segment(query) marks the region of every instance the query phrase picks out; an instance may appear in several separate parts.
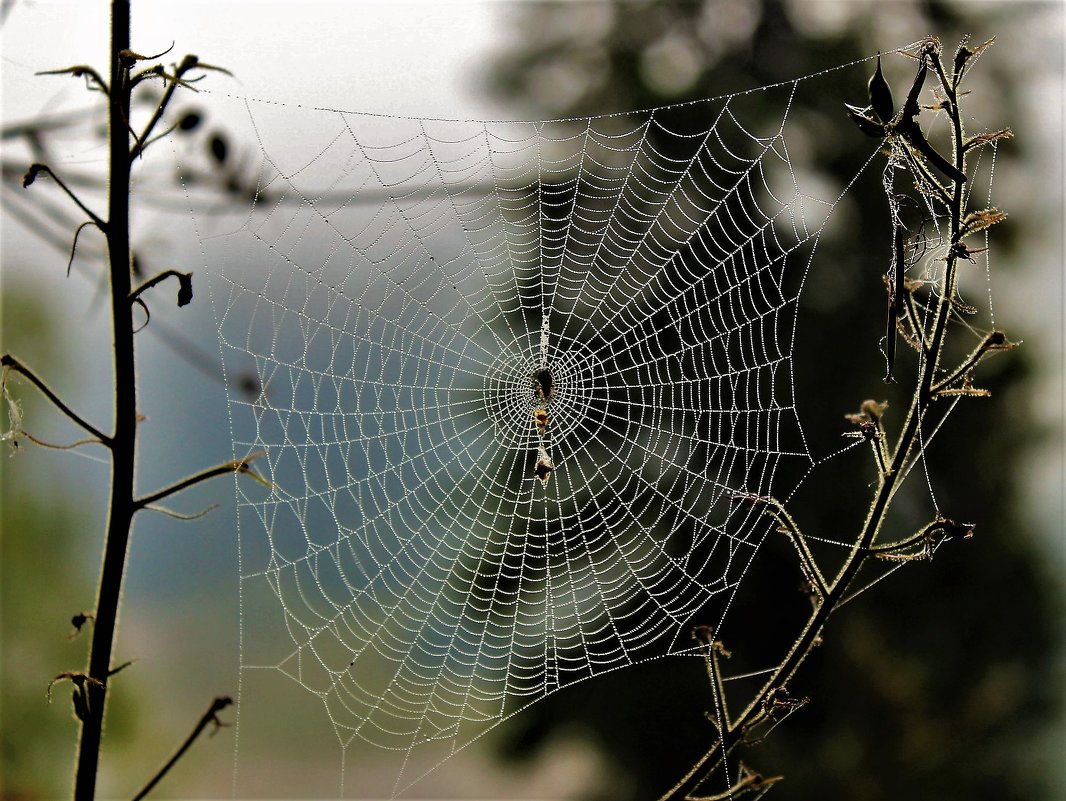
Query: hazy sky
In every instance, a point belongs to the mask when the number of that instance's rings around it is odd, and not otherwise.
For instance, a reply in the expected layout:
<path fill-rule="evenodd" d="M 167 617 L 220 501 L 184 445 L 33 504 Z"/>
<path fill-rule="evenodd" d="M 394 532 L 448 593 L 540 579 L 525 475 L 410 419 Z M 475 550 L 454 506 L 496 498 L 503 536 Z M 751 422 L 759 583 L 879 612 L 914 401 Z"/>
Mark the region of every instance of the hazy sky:
<path fill-rule="evenodd" d="M 499 25 L 500 5 L 460 3 L 344 2 L 172 2 L 134 0 L 132 47 L 148 56 L 175 46 L 164 61 L 179 61 L 187 52 L 232 71 L 234 78 L 214 73 L 203 83 L 210 91 L 290 103 L 402 114 L 487 117 L 498 111 L 478 93 L 476 67 Z M 222 480 L 173 505 L 194 509 L 218 502 L 223 508 L 197 524 L 177 527 L 161 515 L 140 519 L 130 556 L 118 652 L 135 654 L 142 669 L 136 678 L 141 720 L 168 721 L 140 737 L 135 747 L 114 748 L 101 777 L 103 795 L 130 796 L 129 783 L 171 746 L 190 709 L 216 693 L 236 694 L 237 572 L 232 482 Z M 106 76 L 109 4 L 100 0 L 17 0 L 0 29 L 3 124 L 89 107 L 100 98 L 86 94 L 83 82 L 70 76 L 36 77 L 35 72 L 88 63 Z M 158 486 L 207 465 L 230 458 L 224 388 L 162 347 L 159 336 L 140 336 L 137 341 L 142 372 L 140 405 L 150 419 L 143 426 L 140 479 L 144 487 Z M 48 369 L 48 382 L 91 419 L 109 420 L 108 382 L 97 379 L 108 370 L 106 316 L 94 313 L 95 285 L 91 266 L 67 280 L 62 276 L 65 256 L 45 247 L 9 214 L 3 214 L 3 290 L 14 300 L 16 286 L 35 297 L 47 297 L 53 319 L 67 324 L 59 336 L 69 370 Z M 175 264 L 197 269 L 195 304 L 179 311 L 163 300 L 153 306 L 153 324 L 169 324 L 217 355 L 209 287 L 195 239 L 169 230 L 147 237 L 157 251 L 167 247 Z M 84 509 L 94 531 L 102 517 L 107 472 L 98 448 L 27 456 L 19 469 L 59 480 L 67 497 L 90 497 Z M 229 795 L 233 766 L 233 739 L 221 737 L 197 755 L 198 764 L 171 780 L 170 792 L 196 797 Z M 55 142 L 57 159 L 77 170 L 101 169 L 106 151 L 101 142 L 82 139 Z M 317 765 L 302 753 L 291 776 L 320 773 L 328 784 L 338 777 L 336 754 L 330 750 Z M 31 364 L 42 364 L 31 342 L 8 329 L 4 347 L 14 349 Z M 66 731 L 69 713 L 57 707 L 44 723 Z M 49 420 L 36 419 L 27 426 L 44 437 L 49 433 Z M 301 705 L 320 727 L 321 705 Z M 84 563 L 87 575 L 97 573 L 97 552 Z M 245 752 L 255 757 L 254 739 L 245 732 Z M 35 197 L 53 197 L 54 188 L 43 184 Z M 21 147 L 4 155 L 13 159 L 26 158 Z M 213 115 L 217 110 L 205 96 L 200 104 Z M 278 753 L 269 762 L 283 773 Z M 180 104 L 198 102 L 189 92 Z M 174 447 L 180 430 L 183 448 Z"/>
<path fill-rule="evenodd" d="M 174 45 L 174 61 L 187 52 L 231 70 L 237 79 L 213 78 L 210 88 L 243 95 L 357 110 L 430 115 L 491 116 L 492 108 L 475 88 L 477 62 L 490 42 L 501 11 L 499 3 L 441 2 L 302 2 L 295 14 L 293 4 L 228 0 L 224 2 L 134 2 L 132 47 L 148 56 Z M 56 76 L 50 84 L 34 78 L 33 72 L 87 62 L 105 72 L 109 4 L 98 0 L 49 0 L 45 2 L 16 2 L 3 26 L 3 111 L 6 120 L 30 116 L 59 104 L 85 102 L 76 80 Z"/>

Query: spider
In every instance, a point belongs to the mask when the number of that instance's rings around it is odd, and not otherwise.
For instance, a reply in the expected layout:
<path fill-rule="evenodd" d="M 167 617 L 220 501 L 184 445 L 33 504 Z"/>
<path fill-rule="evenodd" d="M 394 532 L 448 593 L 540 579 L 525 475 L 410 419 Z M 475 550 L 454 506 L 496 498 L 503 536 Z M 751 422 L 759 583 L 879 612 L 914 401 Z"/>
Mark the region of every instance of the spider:
<path fill-rule="evenodd" d="M 545 437 L 551 419 L 546 410 L 542 408 L 538 408 L 534 410 L 533 416 L 536 426 L 541 437 Z"/>

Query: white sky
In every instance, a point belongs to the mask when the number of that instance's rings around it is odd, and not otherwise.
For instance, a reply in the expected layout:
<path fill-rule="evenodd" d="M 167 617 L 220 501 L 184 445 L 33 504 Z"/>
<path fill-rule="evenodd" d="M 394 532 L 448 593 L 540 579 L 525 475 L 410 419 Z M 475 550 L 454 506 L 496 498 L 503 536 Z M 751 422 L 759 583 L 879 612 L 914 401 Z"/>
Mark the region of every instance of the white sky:
<path fill-rule="evenodd" d="M 173 61 L 191 52 L 206 62 L 224 66 L 235 74 L 236 81 L 212 75 L 210 88 L 247 96 L 348 109 L 428 116 L 493 116 L 493 108 L 476 89 L 477 66 L 493 38 L 500 3 L 444 1 L 440 2 L 265 2 L 248 0 L 217 2 L 156 2 L 133 2 L 132 48 L 150 56 L 174 44 Z M 84 104 L 85 98 L 78 81 L 59 76 L 46 83 L 32 73 L 85 62 L 105 73 L 108 32 L 108 3 L 99 0 L 17 1 L 2 29 L 3 65 L 3 114 L 6 121 L 33 116 L 57 104 Z"/>

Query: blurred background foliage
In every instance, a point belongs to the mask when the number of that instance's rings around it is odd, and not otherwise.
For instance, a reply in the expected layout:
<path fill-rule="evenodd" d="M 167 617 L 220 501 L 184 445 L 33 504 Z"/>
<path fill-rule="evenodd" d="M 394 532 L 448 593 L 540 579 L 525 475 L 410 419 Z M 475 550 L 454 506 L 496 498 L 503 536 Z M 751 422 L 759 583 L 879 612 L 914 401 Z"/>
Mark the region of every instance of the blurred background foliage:
<path fill-rule="evenodd" d="M 1061 490 L 1046 478 L 1060 447 L 1061 374 L 1053 364 L 1062 320 L 1034 313 L 1060 297 L 1062 248 L 1061 159 L 1041 141 L 1041 121 L 1061 113 L 1061 97 L 1033 99 L 1041 75 L 1062 75 L 1062 49 L 1028 46 L 1041 30 L 1062 31 L 1060 4 L 1022 3 L 729 0 L 507 3 L 498 7 L 499 43 L 476 69 L 481 87 L 524 117 L 559 117 L 646 108 L 727 93 L 805 75 L 936 33 L 950 49 L 964 33 L 1001 40 L 971 73 L 970 111 L 983 127 L 1013 126 L 1019 137 L 1000 149 L 997 200 L 1012 218 L 993 232 L 998 324 L 1026 346 L 982 365 L 979 378 L 993 398 L 961 404 L 928 457 L 937 497 L 945 513 L 977 523 L 977 538 L 942 550 L 934 561 L 908 565 L 844 608 L 790 690 L 813 701 L 742 757 L 761 772 L 787 776 L 771 798 L 1052 800 L 1061 796 L 1062 605 Z M 3 673 L 0 683 L 0 797 L 45 799 L 66 794 L 75 744 L 67 687 L 58 687 L 51 709 L 43 704 L 50 676 L 81 664 L 83 639 L 66 640 L 70 615 L 92 605 L 107 470 L 80 459 L 32 450 L 0 462 Z M 134 747 L 133 755 L 111 764 L 112 779 L 136 762 L 138 777 L 183 734 L 213 693 L 232 691 L 233 625 L 203 626 L 220 614 L 196 583 L 237 582 L 229 513 L 197 526 L 157 525 L 168 534 L 165 571 L 134 555 L 123 627 L 126 651 L 141 661 L 108 710 L 109 755 Z M 617 799 L 658 797 L 709 744 L 711 695 L 698 659 L 661 660 L 589 681 L 537 703 L 500 729 L 492 741 L 506 762 L 528 764 L 577 742 L 594 744 L 606 769 L 570 794 Z M 866 175 L 819 245 L 818 266 L 804 289 L 796 351 L 796 398 L 813 452 L 824 455 L 840 447 L 845 415 L 867 397 L 886 398 L 897 412 L 907 406 L 902 387 L 882 384 L 883 287 L 890 233 L 878 169 Z M 99 326 L 90 320 L 78 342 L 63 338 L 56 320 L 85 314 L 86 298 L 57 308 L 54 297 L 6 277 L 3 289 L 3 350 L 18 352 L 68 398 L 100 381 L 85 368 L 86 342 Z M 863 103 L 869 64 L 838 73 L 816 107 L 793 110 L 812 131 L 795 162 L 840 182 L 850 179 L 869 152 L 869 142 L 844 118 L 842 102 Z M 799 572 L 789 547 L 765 547 L 753 581 L 730 614 L 751 627 L 746 645 L 770 655 L 783 652 L 795 633 Z M 867 454 L 858 450 L 822 465 L 790 507 L 805 532 L 845 539 L 864 515 L 873 473 Z M 170 479 L 229 451 L 215 436 L 225 421 L 202 422 L 206 404 L 186 403 L 180 409 L 195 440 L 191 458 L 173 447 L 173 426 L 141 455 L 149 476 Z M 161 424 L 171 395 L 205 398 L 223 408 L 222 388 L 199 375 L 151 367 L 162 387 L 143 396 L 149 419 Z M 229 745 L 214 744 L 210 765 L 189 760 L 188 768 L 224 776 L 211 784 L 164 784 L 161 793 L 228 787 Z M 43 402 L 20 389 L 30 431 L 60 442 L 72 432 L 54 427 Z M 170 624 L 155 641 L 180 639 L 189 662 L 161 664 L 148 631 L 167 611 Z M 193 317 L 170 317 L 210 350 L 213 327 L 206 302 Z M 143 341 L 148 364 L 174 364 L 163 336 Z M 898 57 L 884 67 L 899 96 L 913 66 Z M 189 501 L 187 511 L 233 496 L 227 487 Z M 107 399 L 91 395 L 82 410 L 107 420 Z M 155 242 L 169 264 L 196 259 Z M 14 259 L 41 257 L 4 250 L 5 273 Z M 124 794 L 136 777 L 104 785 Z M 22 177 L 5 173 L 5 193 Z M 780 120 L 780 108 L 766 108 L 767 121 Z"/>
<path fill-rule="evenodd" d="M 740 757 L 763 773 L 787 776 L 774 797 L 875 799 L 1030 799 L 1058 797 L 1050 771 L 1057 746 L 1047 737 L 1061 714 L 1061 674 L 1056 657 L 1061 632 L 1061 577 L 1046 556 L 1061 531 L 1042 531 L 1025 484 L 1032 443 L 1048 435 L 1037 412 L 1045 352 L 1026 346 L 981 366 L 979 384 L 992 390 L 992 399 L 962 403 L 927 457 L 938 500 L 946 514 L 977 523 L 977 538 L 898 571 L 840 611 L 790 690 L 813 701 Z M 701 2 L 523 3 L 510 9 L 510 34 L 484 74 L 485 87 L 502 99 L 529 98 L 533 117 L 562 117 L 656 107 L 788 80 L 936 33 L 949 51 L 969 32 L 977 43 L 999 32 L 998 58 L 981 60 L 970 76 L 967 112 L 989 129 L 1012 125 L 1020 136 L 1000 150 L 998 175 L 1038 170 L 1045 153 L 1026 126 L 1025 73 L 1016 68 L 1025 39 L 1011 34 L 1045 19 L 1050 7 L 1028 4 L 786 2 L 782 0 L 705 0 Z M 845 225 L 830 226 L 820 242 L 817 263 L 801 301 L 796 357 L 796 399 L 815 456 L 839 448 L 844 416 L 868 397 L 890 400 L 889 425 L 899 426 L 908 384 L 882 384 L 883 276 L 888 264 L 890 229 L 878 165 L 851 191 Z M 655 798 L 676 781 L 708 744 L 714 732 L 704 715 L 713 701 L 696 660 L 663 660 L 554 694 L 520 716 L 499 747 L 512 759 L 528 759 L 560 733 L 582 732 L 599 744 L 611 767 L 610 780 L 594 797 L 620 799 Z M 798 604 L 799 573 L 791 549 L 769 544 L 729 616 L 750 626 L 746 642 L 725 645 L 782 654 L 797 632 L 795 618 L 782 611 Z M 789 507 L 806 534 L 848 540 L 866 512 L 873 472 L 866 452 L 833 460 L 818 468 Z M 869 141 L 844 121 L 842 102 L 864 103 L 869 65 L 839 72 L 818 107 L 797 109 L 814 127 L 799 163 L 844 185 L 869 154 Z M 1024 197 L 995 194 L 1013 220 L 994 234 L 993 285 L 1002 290 L 1049 234 L 1034 224 Z M 914 65 L 897 56 L 885 66 L 901 97 Z M 766 123 L 780 120 L 781 108 L 766 107 Z M 1001 314 L 998 324 L 1017 335 L 1015 321 Z M 1059 319 L 1043 321 L 1043 333 L 1054 336 Z M 1041 499 L 1053 510 L 1061 498 Z"/>

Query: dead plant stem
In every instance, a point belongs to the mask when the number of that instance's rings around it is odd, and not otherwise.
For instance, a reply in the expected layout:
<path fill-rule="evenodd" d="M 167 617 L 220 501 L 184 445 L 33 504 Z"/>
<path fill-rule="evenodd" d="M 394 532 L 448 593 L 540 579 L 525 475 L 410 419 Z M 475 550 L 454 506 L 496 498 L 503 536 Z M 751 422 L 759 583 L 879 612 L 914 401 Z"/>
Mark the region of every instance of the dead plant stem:
<path fill-rule="evenodd" d="M 113 0 L 111 18 L 110 81 L 108 97 L 109 121 L 109 169 L 107 237 L 113 336 L 114 404 L 114 432 L 109 441 L 112 453 L 108 521 L 87 675 L 96 681 L 87 683 L 88 712 L 82 720 L 74 788 L 74 801 L 94 801 L 111 658 L 128 547 L 134 512 L 134 490 L 137 437 L 137 396 L 132 308 L 129 298 L 131 290 L 129 227 L 129 193 L 130 171 L 129 140 L 130 95 L 128 63 L 122 54 L 130 49 L 130 6 L 128 0 Z"/>

